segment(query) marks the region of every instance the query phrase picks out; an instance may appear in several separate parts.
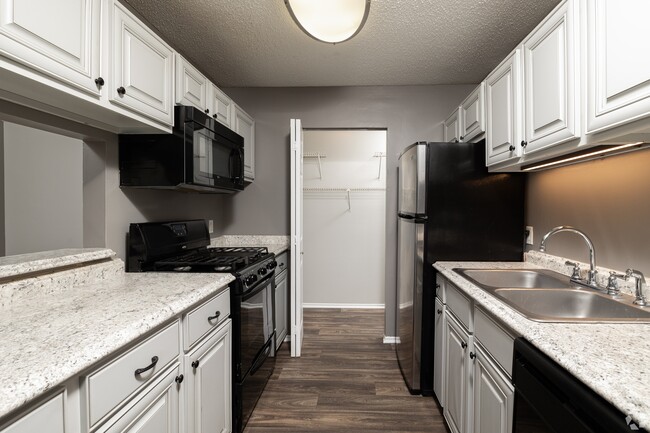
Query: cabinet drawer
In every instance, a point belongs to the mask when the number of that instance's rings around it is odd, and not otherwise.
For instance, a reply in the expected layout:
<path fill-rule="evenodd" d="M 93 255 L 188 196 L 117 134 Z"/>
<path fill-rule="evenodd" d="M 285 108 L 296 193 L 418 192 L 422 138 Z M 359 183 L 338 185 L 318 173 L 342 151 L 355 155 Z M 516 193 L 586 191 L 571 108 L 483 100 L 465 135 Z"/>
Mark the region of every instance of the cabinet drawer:
<path fill-rule="evenodd" d="M 187 314 L 184 327 L 185 345 L 185 350 L 187 350 L 203 336 L 211 330 L 215 328 L 230 316 L 230 291 L 227 289 L 215 297 L 209 300 Z"/>
<path fill-rule="evenodd" d="M 148 385 L 129 405 L 123 408 L 98 429 L 95 433 L 143 433 L 147 432 L 180 433 L 180 388 L 184 385 L 180 373 L 180 366 L 178 362 L 174 367 Z"/>
<path fill-rule="evenodd" d="M 36 432 L 65 433 L 64 418 L 64 398 L 65 392 L 63 391 L 36 407 L 30 410 L 24 415 L 3 429 L 0 425 L 0 433 L 31 433 Z"/>
<path fill-rule="evenodd" d="M 452 284 L 448 282 L 445 287 L 446 304 L 448 308 L 461 322 L 471 334 L 473 331 L 473 324 L 471 316 L 472 311 L 471 306 L 471 301 L 462 294 L 459 289 Z"/>
<path fill-rule="evenodd" d="M 492 357 L 497 361 L 507 374 L 511 377 L 512 373 L 513 350 L 514 340 L 512 336 L 496 323 L 481 310 L 476 307 L 474 316 L 475 326 L 475 337 L 487 350 Z"/>
<path fill-rule="evenodd" d="M 148 383 L 161 371 L 172 362 L 177 360 L 180 353 L 180 323 L 176 321 L 149 338 L 118 358 L 88 376 L 86 380 L 87 392 L 87 413 L 90 426 L 94 425 L 108 413 L 118 406 L 133 393 Z M 153 357 L 158 357 L 157 363 L 151 369 L 136 375 L 134 371 L 151 366 Z"/>
<path fill-rule="evenodd" d="M 277 266 L 276 271 L 276 275 L 278 275 L 283 272 L 287 270 L 289 265 L 288 256 L 288 251 L 284 251 L 276 257 Z"/>

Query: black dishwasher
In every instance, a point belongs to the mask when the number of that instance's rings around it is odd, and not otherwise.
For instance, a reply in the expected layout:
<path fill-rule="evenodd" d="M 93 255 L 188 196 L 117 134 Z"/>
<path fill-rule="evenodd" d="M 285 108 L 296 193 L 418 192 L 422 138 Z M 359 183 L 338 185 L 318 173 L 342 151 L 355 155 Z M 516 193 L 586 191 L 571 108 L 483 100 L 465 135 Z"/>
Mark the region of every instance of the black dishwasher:
<path fill-rule="evenodd" d="M 638 429 L 632 420 L 524 339 L 515 339 L 514 350 L 513 379 L 515 390 L 514 424 L 513 433 L 590 433 L 647 432 L 643 429 Z"/>

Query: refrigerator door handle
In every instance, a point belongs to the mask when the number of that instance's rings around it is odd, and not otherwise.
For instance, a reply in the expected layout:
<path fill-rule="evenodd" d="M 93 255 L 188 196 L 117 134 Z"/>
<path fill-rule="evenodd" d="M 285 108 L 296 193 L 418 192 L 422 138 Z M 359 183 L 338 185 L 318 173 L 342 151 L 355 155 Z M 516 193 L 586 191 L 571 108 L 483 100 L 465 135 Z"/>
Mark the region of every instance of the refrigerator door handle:
<path fill-rule="evenodd" d="M 405 219 L 407 219 L 411 220 L 417 218 L 413 215 L 411 215 L 402 213 L 398 213 L 398 217 Z"/>

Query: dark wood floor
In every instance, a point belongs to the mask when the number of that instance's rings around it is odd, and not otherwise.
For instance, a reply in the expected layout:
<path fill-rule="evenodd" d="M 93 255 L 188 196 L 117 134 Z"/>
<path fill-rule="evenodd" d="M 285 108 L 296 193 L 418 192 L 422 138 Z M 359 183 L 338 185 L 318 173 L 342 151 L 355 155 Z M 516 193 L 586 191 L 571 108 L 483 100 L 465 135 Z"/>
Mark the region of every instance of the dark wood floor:
<path fill-rule="evenodd" d="M 307 309 L 304 313 L 305 332 L 302 358 L 290 358 L 288 343 L 283 344 L 278 354 L 275 371 L 249 421 L 244 433 L 335 432 L 339 433 L 382 432 L 447 433 L 443 419 L 436 404 L 431 397 L 411 396 L 405 386 L 391 345 L 383 344 L 384 310 L 345 310 L 331 309 L 323 310 Z"/>

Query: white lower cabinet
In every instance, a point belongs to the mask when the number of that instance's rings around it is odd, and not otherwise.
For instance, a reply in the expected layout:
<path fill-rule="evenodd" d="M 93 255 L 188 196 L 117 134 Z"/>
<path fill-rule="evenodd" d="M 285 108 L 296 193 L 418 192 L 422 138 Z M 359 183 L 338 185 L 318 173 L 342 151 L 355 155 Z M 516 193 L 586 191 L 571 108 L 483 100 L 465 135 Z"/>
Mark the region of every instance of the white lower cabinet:
<path fill-rule="evenodd" d="M 466 316 L 468 312 L 465 307 L 465 303 L 450 302 L 456 292 L 462 293 L 457 287 L 439 275 L 438 281 L 445 290 L 447 304 L 443 305 L 440 299 L 436 298 L 436 330 L 434 352 L 434 392 L 439 396 L 441 383 L 435 381 L 442 374 L 442 397 L 443 415 L 452 433 L 511 433 L 513 421 L 514 391 L 510 376 L 513 353 L 513 334 L 498 324 L 483 310 L 475 306 L 473 300 L 469 300 L 469 316 L 466 324 L 459 320 L 460 314 L 454 310 L 454 305 L 458 306 L 462 316 Z M 438 309 L 444 310 L 443 319 L 438 318 Z M 439 327 L 443 330 L 440 334 Z"/>
<path fill-rule="evenodd" d="M 470 371 L 468 362 L 472 344 L 472 337 L 456 319 L 448 312 L 446 316 L 445 333 L 446 340 L 445 345 L 445 381 L 444 398 L 445 404 L 443 413 L 452 433 L 468 433 L 469 420 L 469 397 L 471 389 Z"/>
<path fill-rule="evenodd" d="M 439 404 L 443 407 L 445 406 L 444 393 L 445 385 L 444 380 L 445 372 L 443 360 L 445 356 L 444 348 L 446 340 L 445 323 L 445 307 L 440 299 L 436 296 L 435 303 L 435 315 L 434 358 L 434 374 L 433 385 L 434 393 L 438 400 Z"/>
<path fill-rule="evenodd" d="M 60 433 L 69 433 L 70 430 L 65 428 L 64 416 L 65 392 L 63 391 L 51 397 L 14 421 L 4 428 L 0 427 L 0 433 L 33 433 L 37 432 Z"/>
<path fill-rule="evenodd" d="M 232 372 L 231 363 L 231 322 L 229 319 L 200 344 L 184 357 L 186 381 L 187 432 L 198 433 L 224 433 L 232 431 L 232 420 L 231 399 L 232 393 L 231 376 Z"/>
<path fill-rule="evenodd" d="M 473 366 L 473 433 L 511 433 L 512 427 L 514 400 L 514 389 L 508 378 L 504 375 L 490 358 L 480 344 L 475 344 L 474 350 L 470 355 Z"/>

